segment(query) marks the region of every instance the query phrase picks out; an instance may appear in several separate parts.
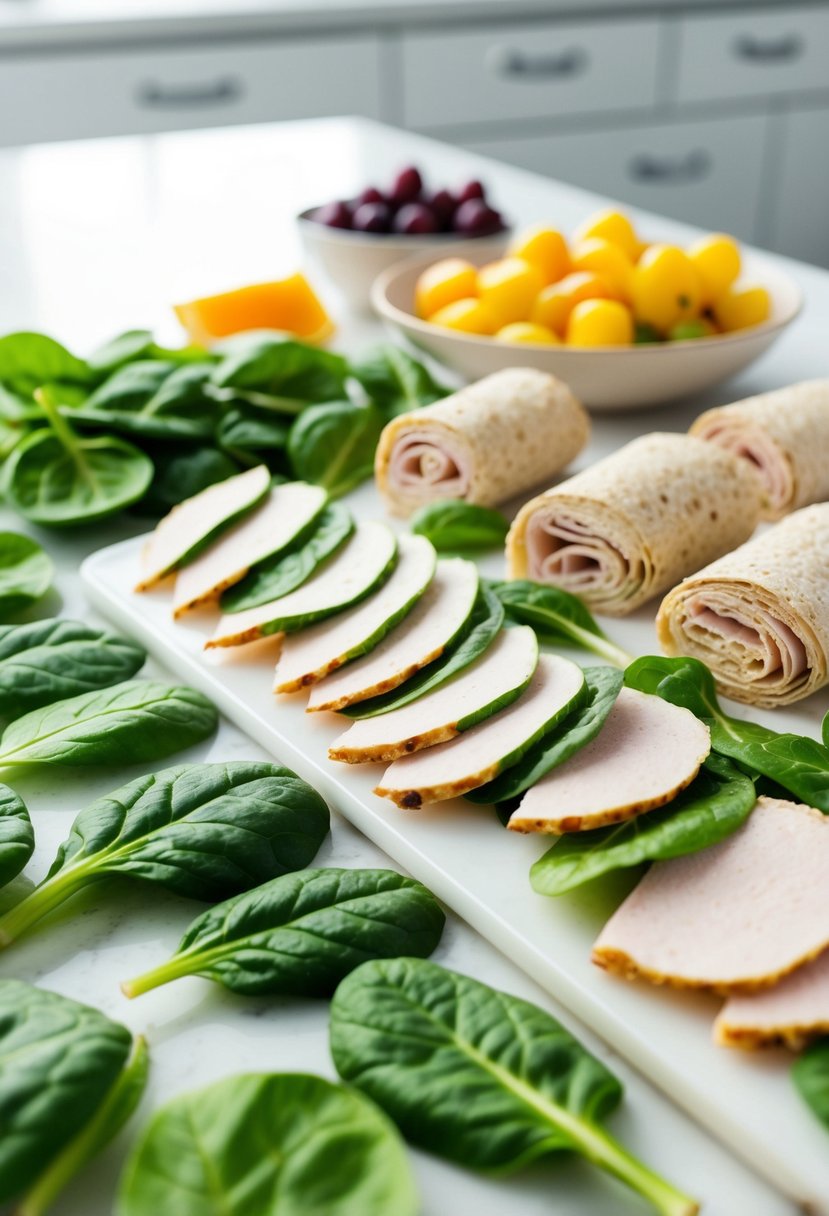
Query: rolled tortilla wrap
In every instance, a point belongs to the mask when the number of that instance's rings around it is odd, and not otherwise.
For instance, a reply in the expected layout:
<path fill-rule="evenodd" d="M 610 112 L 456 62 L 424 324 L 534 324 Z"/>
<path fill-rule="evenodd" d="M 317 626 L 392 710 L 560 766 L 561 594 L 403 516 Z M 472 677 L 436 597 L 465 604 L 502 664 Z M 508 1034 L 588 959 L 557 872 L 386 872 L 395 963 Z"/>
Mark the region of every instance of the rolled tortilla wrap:
<path fill-rule="evenodd" d="M 736 700 L 768 708 L 797 701 L 829 682 L 829 503 L 802 509 L 684 581 L 664 598 L 657 616 L 657 634 L 663 650 L 670 655 L 684 655 L 702 659 L 712 671 L 722 693 Z"/>
<path fill-rule="evenodd" d="M 761 477 L 766 495 L 763 518 L 777 520 L 797 508 L 829 499 L 829 460 L 825 457 L 829 444 L 829 380 L 814 380 L 790 386 L 706 411 L 691 425 L 690 434 L 711 442 L 751 462 Z"/>
<path fill-rule="evenodd" d="M 742 543 L 752 534 L 761 513 L 761 483 L 748 463 L 711 445 L 683 434 L 653 433 L 640 437 L 598 463 L 528 502 L 516 516 L 507 540 L 508 575 L 556 585 L 580 596 L 592 608 L 610 615 L 624 616 L 690 573 Z"/>
<path fill-rule="evenodd" d="M 385 427 L 379 442 L 375 464 L 376 483 L 390 513 L 405 516 L 435 499 L 458 498 L 477 505 L 494 506 L 549 480 L 579 453 L 589 438 L 590 424 L 585 410 L 564 383 L 543 372 L 527 368 L 509 368 L 489 376 L 426 408 L 397 417 Z"/>

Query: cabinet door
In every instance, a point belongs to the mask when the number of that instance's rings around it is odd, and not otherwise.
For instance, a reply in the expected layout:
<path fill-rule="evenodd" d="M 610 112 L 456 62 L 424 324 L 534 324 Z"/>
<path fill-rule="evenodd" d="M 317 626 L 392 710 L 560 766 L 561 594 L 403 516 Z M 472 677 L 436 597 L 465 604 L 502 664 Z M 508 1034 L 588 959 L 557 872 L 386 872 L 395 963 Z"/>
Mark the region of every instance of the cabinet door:
<path fill-rule="evenodd" d="M 770 95 L 826 88 L 829 84 L 829 12 L 816 8 L 782 6 L 778 11 L 760 12 L 754 4 L 741 12 L 719 16 L 689 17 L 680 22 L 681 50 L 677 89 L 679 101 L 701 101 L 718 98 L 764 97 Z"/>
<path fill-rule="evenodd" d="M 93 136 L 148 133 L 187 128 L 355 113 L 375 117 L 379 115 L 379 40 L 372 38 L 263 40 L 257 45 L 231 43 L 170 50 L 102 51 L 60 55 L 17 56 L 8 61 L 0 60 L 0 144 L 37 142 Z"/>
<path fill-rule="evenodd" d="M 652 19 L 581 24 L 555 23 L 513 23 L 454 33 L 406 34 L 403 39 L 404 119 L 407 126 L 430 127 L 494 120 L 530 118 L 650 106 L 655 102 L 659 24 Z"/>
<path fill-rule="evenodd" d="M 784 128 L 772 236 L 772 247 L 782 253 L 809 262 L 829 267 L 829 107 L 812 111 L 791 112 L 782 119 Z"/>
<path fill-rule="evenodd" d="M 742 116 L 737 118 L 688 123 L 682 122 L 587 133 L 469 143 L 469 148 L 645 209 L 706 228 L 729 231 L 744 239 L 756 239 L 757 199 L 761 182 L 766 120 L 764 116 Z"/>

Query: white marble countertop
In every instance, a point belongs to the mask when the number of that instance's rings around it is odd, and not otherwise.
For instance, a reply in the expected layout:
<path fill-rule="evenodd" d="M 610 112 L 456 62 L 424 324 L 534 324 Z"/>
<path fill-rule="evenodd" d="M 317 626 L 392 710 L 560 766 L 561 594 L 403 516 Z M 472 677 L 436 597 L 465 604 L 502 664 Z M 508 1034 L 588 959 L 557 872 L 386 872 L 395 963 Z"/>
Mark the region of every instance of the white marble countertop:
<path fill-rule="evenodd" d="M 176 340 L 167 305 L 177 298 L 288 270 L 299 258 L 290 217 L 304 206 L 387 175 L 403 161 L 418 160 L 435 178 L 485 177 L 501 204 L 519 223 L 544 218 L 568 228 L 596 201 L 585 194 L 432 142 L 365 123 L 346 120 L 28 149 L 0 153 L 0 329 L 43 328 L 81 351 L 120 328 L 155 325 L 161 338 Z M 0 960 L 1 974 L 33 981 L 91 1003 L 148 1035 L 153 1063 L 151 1082 L 138 1118 L 69 1191 L 55 1209 L 56 1216 L 103 1216 L 110 1211 L 115 1177 L 139 1123 L 165 1098 L 231 1073 L 255 1069 L 303 1069 L 333 1076 L 327 1045 L 325 1002 L 240 999 L 201 979 L 183 981 L 130 1003 L 119 993 L 118 982 L 166 957 L 201 906 L 135 884 L 113 882 L 87 899 L 72 920 L 57 921 L 18 944 Z M 704 1200 L 705 1216 L 793 1216 L 793 1206 L 762 1183 L 585 1030 L 470 929 L 451 916 L 437 960 L 530 999 L 557 1014 L 626 1081 L 627 1101 L 611 1126 L 634 1152 Z M 633 1216 L 646 1210 L 641 1202 L 579 1162 L 536 1167 L 509 1181 L 483 1180 L 414 1153 L 425 1216 L 499 1216 L 507 1208 L 518 1216 Z M 134 770 L 99 773 L 76 771 L 15 776 L 14 782 L 33 812 L 39 845 L 26 877 L 41 878 L 76 810 L 136 774 Z M 829 274 L 794 266 L 809 305 L 803 318 L 772 352 L 736 384 L 711 394 L 704 403 L 824 372 L 822 327 L 829 295 Z M 85 553 L 142 528 L 132 521 L 70 534 L 29 531 L 44 542 L 58 564 L 57 590 L 44 610 L 89 618 L 76 572 Z M 335 814 L 332 835 L 314 864 L 392 865 Z M 600 445 L 651 427 L 682 428 L 691 406 L 597 423 Z M 260 757 L 260 749 L 225 723 L 213 741 L 174 761 Z M 340 344 L 345 347 L 378 336 L 374 324 L 343 317 Z M 22 528 L 19 521 L 2 511 L 0 526 Z M 650 222 L 668 236 L 679 226 Z"/>
<path fill-rule="evenodd" d="M 397 28 L 485 21 L 536 19 L 552 16 L 570 21 L 588 17 L 617 17 L 627 14 L 710 11 L 721 7 L 720 0 L 510 0 L 508 9 L 501 0 L 238 0 L 121 0 L 116 4 L 109 0 L 0 0 L 0 50 L 24 46 L 44 50 L 91 43 L 123 43 L 134 39 L 236 37 L 257 32 L 298 32 L 319 33 L 350 29 L 393 30 Z M 730 8 L 781 7 L 779 0 L 730 0 Z"/>

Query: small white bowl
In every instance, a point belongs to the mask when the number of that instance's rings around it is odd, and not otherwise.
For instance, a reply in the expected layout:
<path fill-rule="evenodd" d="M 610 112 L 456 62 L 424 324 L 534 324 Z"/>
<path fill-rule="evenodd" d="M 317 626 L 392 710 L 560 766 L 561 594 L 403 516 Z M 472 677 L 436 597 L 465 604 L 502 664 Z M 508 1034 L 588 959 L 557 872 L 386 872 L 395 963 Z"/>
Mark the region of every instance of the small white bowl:
<path fill-rule="evenodd" d="M 746 252 L 743 260 L 745 277 L 766 287 L 772 299 L 771 319 L 756 326 L 730 334 L 670 343 L 624 347 L 579 348 L 562 345 L 508 344 L 435 326 L 412 315 L 416 281 L 421 271 L 435 259 L 427 255 L 390 268 L 377 279 L 372 290 L 372 305 L 386 323 L 437 359 L 471 381 L 516 364 L 542 369 L 565 381 L 585 405 L 599 412 L 654 406 L 702 390 L 737 373 L 760 356 L 796 317 L 802 306 L 802 296 L 797 284 L 763 256 Z M 472 249 L 466 255 L 475 265 L 483 265 L 492 256 Z"/>
<path fill-rule="evenodd" d="M 329 227 L 310 218 L 319 207 L 311 207 L 299 214 L 297 221 L 304 249 L 322 268 L 330 280 L 338 287 L 351 307 L 363 312 L 371 312 L 371 287 L 378 275 L 411 256 L 422 254 L 428 263 L 450 253 L 465 256 L 474 261 L 473 252 L 480 253 L 480 264 L 498 256 L 506 247 L 511 231 L 509 227 L 494 235 L 463 237 L 456 233 L 425 235 L 405 235 L 368 233 Z"/>

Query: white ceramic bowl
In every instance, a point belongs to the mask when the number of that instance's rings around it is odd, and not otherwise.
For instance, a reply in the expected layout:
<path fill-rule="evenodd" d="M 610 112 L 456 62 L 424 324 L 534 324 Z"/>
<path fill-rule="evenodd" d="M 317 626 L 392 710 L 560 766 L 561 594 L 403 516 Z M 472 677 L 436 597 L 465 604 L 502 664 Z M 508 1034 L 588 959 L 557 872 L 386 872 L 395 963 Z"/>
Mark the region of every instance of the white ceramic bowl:
<path fill-rule="evenodd" d="M 435 257 L 423 256 L 390 268 L 377 279 L 372 290 L 372 304 L 385 322 L 446 365 L 471 381 L 510 366 L 531 366 L 548 372 L 565 381 L 586 406 L 599 412 L 657 405 L 707 388 L 736 373 L 758 358 L 796 317 L 802 307 L 802 296 L 795 282 L 761 255 L 744 254 L 745 277 L 765 285 L 772 299 L 772 316 L 764 323 L 732 334 L 672 343 L 619 347 L 582 348 L 534 344 L 506 345 L 491 338 L 468 335 L 428 324 L 412 314 L 415 285 L 419 274 Z M 480 250 L 467 250 L 467 258 L 478 266 L 491 259 Z"/>
<path fill-rule="evenodd" d="M 505 248 L 510 236 L 509 227 L 492 236 L 460 237 L 454 233 L 415 236 L 367 233 L 329 227 L 309 218 L 319 208 L 313 207 L 301 213 L 297 221 L 304 249 L 342 293 L 351 307 L 364 312 L 371 312 L 371 291 L 374 281 L 382 272 L 412 256 L 422 255 L 427 263 L 451 253 L 459 253 L 477 261 L 473 254 L 480 254 L 480 264 L 497 257 Z"/>

